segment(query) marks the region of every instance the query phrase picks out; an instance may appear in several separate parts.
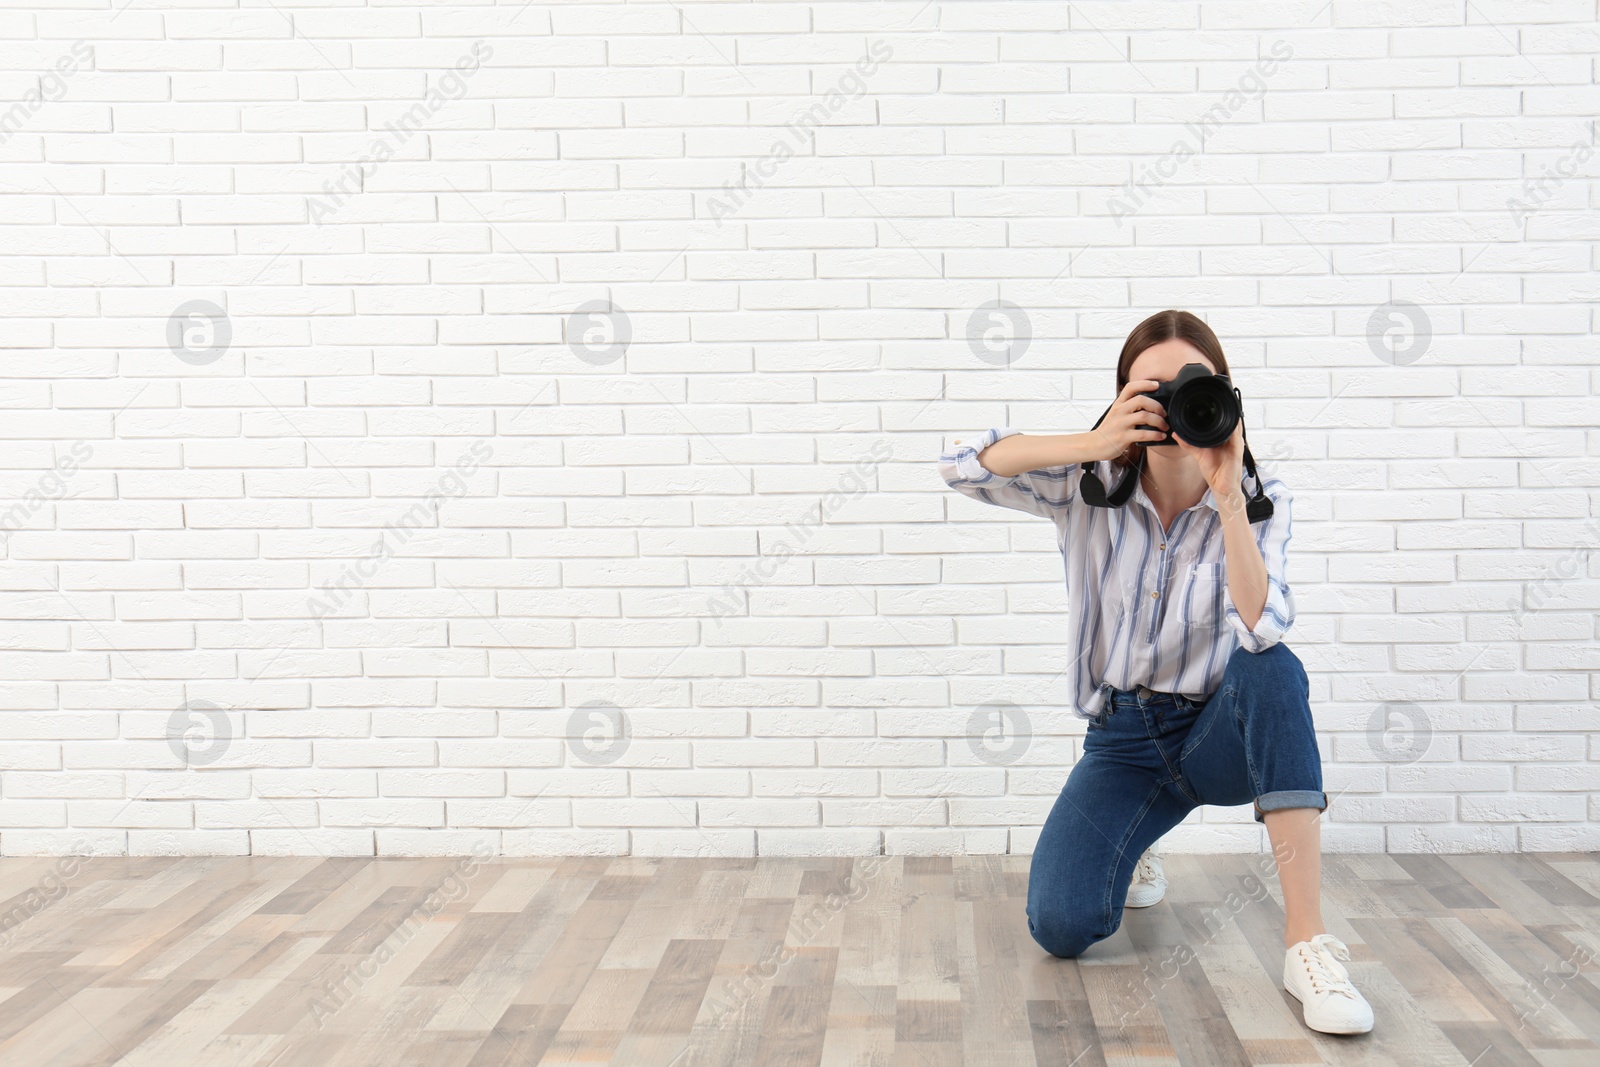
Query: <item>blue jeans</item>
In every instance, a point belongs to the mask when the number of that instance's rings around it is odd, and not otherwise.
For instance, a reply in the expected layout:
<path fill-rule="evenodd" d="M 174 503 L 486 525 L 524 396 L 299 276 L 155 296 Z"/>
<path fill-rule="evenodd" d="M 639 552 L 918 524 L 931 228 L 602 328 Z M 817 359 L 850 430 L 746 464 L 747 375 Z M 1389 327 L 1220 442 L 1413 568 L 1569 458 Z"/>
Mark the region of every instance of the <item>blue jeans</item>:
<path fill-rule="evenodd" d="M 1117 931 L 1134 867 L 1142 853 L 1201 804 L 1238 805 L 1253 802 L 1257 822 L 1265 811 L 1288 808 L 1327 808 L 1309 701 L 1309 682 L 1299 658 L 1281 641 L 1258 653 L 1235 649 L 1216 691 L 1202 702 L 1146 689 L 1111 690 L 1101 714 L 1089 722 L 1082 752 L 1043 827 L 1032 857 L 1026 910 L 1030 934 L 1051 955 L 1071 958 Z"/>

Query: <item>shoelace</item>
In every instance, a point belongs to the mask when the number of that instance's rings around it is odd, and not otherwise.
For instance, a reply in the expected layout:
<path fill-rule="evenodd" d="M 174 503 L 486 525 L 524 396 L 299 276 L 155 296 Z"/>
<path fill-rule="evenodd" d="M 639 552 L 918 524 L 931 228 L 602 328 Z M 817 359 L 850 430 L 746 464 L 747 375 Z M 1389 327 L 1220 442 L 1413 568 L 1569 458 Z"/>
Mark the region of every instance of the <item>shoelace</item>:
<path fill-rule="evenodd" d="M 1351 959 L 1347 946 L 1331 934 L 1318 934 L 1301 947 L 1298 954 L 1310 976 L 1314 992 L 1338 993 L 1354 999 L 1357 994 L 1346 970 L 1339 961 Z"/>
<path fill-rule="evenodd" d="M 1133 882 L 1155 882 L 1158 876 L 1153 863 L 1151 853 L 1142 854 L 1137 864 L 1133 877 Z"/>

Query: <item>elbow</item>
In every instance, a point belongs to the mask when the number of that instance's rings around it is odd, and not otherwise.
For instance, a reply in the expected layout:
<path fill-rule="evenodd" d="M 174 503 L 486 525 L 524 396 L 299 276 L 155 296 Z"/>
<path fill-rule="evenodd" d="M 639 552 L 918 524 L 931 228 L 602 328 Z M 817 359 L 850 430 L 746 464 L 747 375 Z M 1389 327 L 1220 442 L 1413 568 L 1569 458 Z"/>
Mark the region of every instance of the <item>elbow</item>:
<path fill-rule="evenodd" d="M 1240 627 L 1239 632 L 1240 646 L 1247 652 L 1258 654 L 1268 650 L 1280 642 L 1282 634 L 1264 630 L 1258 631 L 1247 630 Z"/>
<path fill-rule="evenodd" d="M 981 484 L 988 488 L 1008 484 L 1015 480 L 1015 476 L 1000 475 L 983 465 L 978 457 L 996 442 L 1019 432 L 1009 428 L 993 428 L 973 438 L 958 438 L 953 441 L 953 447 L 939 456 L 939 471 L 946 484 L 953 487 L 959 484 L 974 485 Z"/>
<path fill-rule="evenodd" d="M 1014 479 L 998 475 L 979 463 L 977 451 L 970 446 L 959 446 L 955 452 L 942 454 L 938 462 L 938 471 L 947 486 L 954 488 L 977 485 L 991 488 L 1009 483 Z"/>
<path fill-rule="evenodd" d="M 1292 623 L 1292 619 L 1279 619 L 1269 606 L 1252 626 L 1247 626 L 1237 611 L 1230 607 L 1228 611 L 1228 620 L 1238 636 L 1241 648 L 1252 653 L 1264 652 L 1281 642 Z"/>

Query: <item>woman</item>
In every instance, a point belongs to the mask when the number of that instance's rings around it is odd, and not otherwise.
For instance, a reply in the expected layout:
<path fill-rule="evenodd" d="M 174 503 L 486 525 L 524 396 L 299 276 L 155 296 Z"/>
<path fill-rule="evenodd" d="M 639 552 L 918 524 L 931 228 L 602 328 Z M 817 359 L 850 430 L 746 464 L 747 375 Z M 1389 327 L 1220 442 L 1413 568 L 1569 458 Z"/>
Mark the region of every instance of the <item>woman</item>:
<path fill-rule="evenodd" d="M 1286 912 L 1284 987 L 1301 1001 L 1307 1026 L 1325 1033 L 1363 1033 L 1372 1029 L 1372 1008 L 1348 979 L 1346 946 L 1326 931 L 1320 912 L 1320 813 L 1326 806 L 1305 670 L 1282 640 L 1295 618 L 1294 601 L 1285 578 L 1292 495 L 1278 479 L 1252 479 L 1271 503 L 1270 516 L 1246 511 L 1243 424 L 1217 448 L 1196 448 L 1174 433 L 1173 446 L 1147 447 L 1167 436 L 1166 411 L 1148 393 L 1192 362 L 1228 375 L 1226 358 L 1212 329 L 1189 312 L 1168 310 L 1145 319 L 1127 338 L 1117 366 L 1117 398 L 1097 428 L 1078 434 L 1028 435 L 998 427 L 940 457 L 941 474 L 952 488 L 974 498 L 1054 520 L 1067 570 L 1070 692 L 1078 715 L 1088 720 L 1082 752 L 1043 827 L 1032 858 L 1026 913 L 1031 936 L 1055 957 L 1074 957 L 1119 929 L 1124 905 L 1146 906 L 1160 899 L 1165 883 L 1151 846 L 1199 804 L 1252 804 L 1272 843 Z M 1103 490 L 1131 470 L 1141 470 L 1137 488 L 1122 507 L 1111 506 Z M 1101 481 L 1082 489 L 1086 465 Z"/>

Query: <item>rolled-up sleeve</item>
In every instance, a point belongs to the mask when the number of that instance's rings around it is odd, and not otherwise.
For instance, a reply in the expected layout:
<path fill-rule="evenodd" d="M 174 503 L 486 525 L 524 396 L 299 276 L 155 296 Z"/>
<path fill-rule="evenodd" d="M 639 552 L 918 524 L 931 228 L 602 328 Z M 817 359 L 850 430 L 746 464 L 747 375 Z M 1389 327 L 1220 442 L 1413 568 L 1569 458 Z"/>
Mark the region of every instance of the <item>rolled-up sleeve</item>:
<path fill-rule="evenodd" d="M 1016 509 L 1047 518 L 1060 519 L 1075 497 L 1077 464 L 1056 466 L 1008 477 L 999 475 L 985 468 L 979 461 L 979 453 L 1000 439 L 1021 432 L 1013 428 L 999 426 L 956 441 L 953 450 L 942 453 L 939 459 L 939 471 L 946 484 L 962 494 L 985 503 Z"/>
<path fill-rule="evenodd" d="M 1266 565 L 1268 580 L 1268 592 L 1261 616 L 1253 630 L 1246 626 L 1232 599 L 1231 589 L 1224 592 L 1226 619 L 1238 635 L 1242 648 L 1253 653 L 1264 651 L 1281 640 L 1294 623 L 1296 611 L 1293 594 L 1286 580 L 1287 550 L 1292 530 L 1292 494 L 1281 481 L 1270 479 L 1261 486 L 1275 507 L 1272 516 L 1253 528 L 1257 530 L 1257 542 Z"/>

